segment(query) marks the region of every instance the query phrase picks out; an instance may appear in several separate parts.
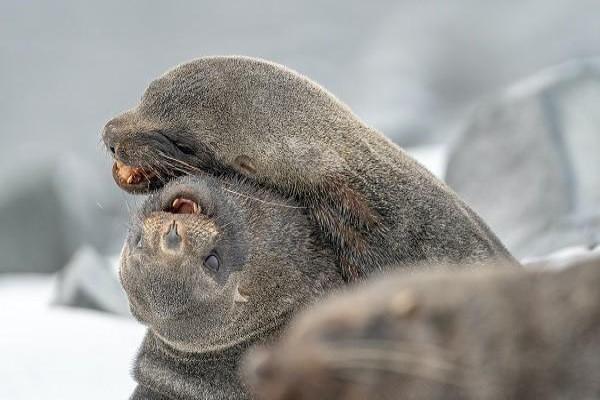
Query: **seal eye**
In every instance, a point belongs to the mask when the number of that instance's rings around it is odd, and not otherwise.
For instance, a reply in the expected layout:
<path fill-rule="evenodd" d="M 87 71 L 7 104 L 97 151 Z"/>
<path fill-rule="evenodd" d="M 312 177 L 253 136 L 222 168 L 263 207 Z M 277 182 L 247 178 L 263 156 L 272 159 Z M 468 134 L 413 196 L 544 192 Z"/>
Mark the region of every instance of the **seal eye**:
<path fill-rule="evenodd" d="M 208 256 L 207 256 L 205 260 L 204 261 L 204 265 L 211 270 L 215 271 L 215 272 L 219 270 L 220 265 L 220 261 L 218 257 L 216 255 L 212 254 Z"/>

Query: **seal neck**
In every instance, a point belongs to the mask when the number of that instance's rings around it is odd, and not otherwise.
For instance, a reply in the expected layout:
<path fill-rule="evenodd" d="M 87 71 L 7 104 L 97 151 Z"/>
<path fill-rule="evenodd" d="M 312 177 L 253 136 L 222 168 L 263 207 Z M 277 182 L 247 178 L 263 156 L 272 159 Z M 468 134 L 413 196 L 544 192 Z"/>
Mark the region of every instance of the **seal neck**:
<path fill-rule="evenodd" d="M 155 333 L 148 329 L 148 331 L 141 349 L 146 348 L 154 353 L 160 354 L 164 359 L 178 364 L 195 365 L 201 365 L 210 364 L 214 362 L 221 362 L 228 359 L 238 359 L 244 351 L 254 344 L 254 341 L 249 341 L 216 350 L 212 350 L 196 352 L 190 352 L 179 350 L 167 342 Z"/>
<path fill-rule="evenodd" d="M 167 344 L 151 331 L 148 330 L 134 364 L 133 372 L 134 378 L 140 385 L 136 391 L 148 391 L 174 399 L 234 398 L 243 399 L 247 397 L 238 376 L 238 368 L 241 357 L 246 350 L 261 339 L 245 342 L 222 350 L 198 353 L 181 352 Z"/>

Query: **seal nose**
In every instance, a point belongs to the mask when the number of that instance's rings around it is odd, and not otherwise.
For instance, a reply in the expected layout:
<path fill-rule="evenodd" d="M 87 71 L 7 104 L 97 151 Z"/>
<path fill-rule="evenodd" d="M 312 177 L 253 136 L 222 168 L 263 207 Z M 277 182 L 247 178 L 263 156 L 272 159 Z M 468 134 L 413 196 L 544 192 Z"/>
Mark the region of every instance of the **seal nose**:
<path fill-rule="evenodd" d="M 177 223 L 174 219 L 169 226 L 167 232 L 163 234 L 161 242 L 162 244 L 161 248 L 165 251 L 173 253 L 174 252 L 180 252 L 182 249 L 182 238 L 178 231 L 179 228 Z"/>
<path fill-rule="evenodd" d="M 114 118 L 104 126 L 102 134 L 102 138 L 106 146 L 111 152 L 114 156 L 115 152 L 115 148 L 116 124 Z"/>

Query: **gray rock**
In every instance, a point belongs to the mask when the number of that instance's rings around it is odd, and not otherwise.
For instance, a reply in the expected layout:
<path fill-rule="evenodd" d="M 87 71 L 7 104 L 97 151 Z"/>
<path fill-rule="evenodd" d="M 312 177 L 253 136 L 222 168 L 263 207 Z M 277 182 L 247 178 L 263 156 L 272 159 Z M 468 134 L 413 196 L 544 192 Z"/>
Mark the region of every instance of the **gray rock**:
<path fill-rule="evenodd" d="M 489 224 L 514 254 L 519 257 L 539 256 L 564 247 L 579 245 L 593 247 L 600 240 L 600 179 L 597 172 L 600 161 L 600 60 L 589 60 L 569 63 L 543 72 L 509 89 L 504 93 L 479 107 L 450 153 L 445 179 Z"/>
<path fill-rule="evenodd" d="M 126 316 L 130 316 L 127 299 L 119 282 L 117 274 L 107 259 L 101 256 L 91 247 L 84 247 L 77 251 L 67 266 L 58 274 L 55 295 L 53 304 L 58 305 L 97 310 Z"/>

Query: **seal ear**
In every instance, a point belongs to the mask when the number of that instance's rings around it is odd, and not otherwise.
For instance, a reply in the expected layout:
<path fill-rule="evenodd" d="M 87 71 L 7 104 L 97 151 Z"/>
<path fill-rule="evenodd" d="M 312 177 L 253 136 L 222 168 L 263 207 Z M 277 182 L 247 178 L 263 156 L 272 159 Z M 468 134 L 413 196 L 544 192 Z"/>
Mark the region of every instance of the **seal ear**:
<path fill-rule="evenodd" d="M 244 155 L 238 155 L 234 161 L 235 166 L 240 170 L 245 173 L 250 175 L 254 175 L 256 172 L 256 168 L 252 160 L 248 156 Z"/>

